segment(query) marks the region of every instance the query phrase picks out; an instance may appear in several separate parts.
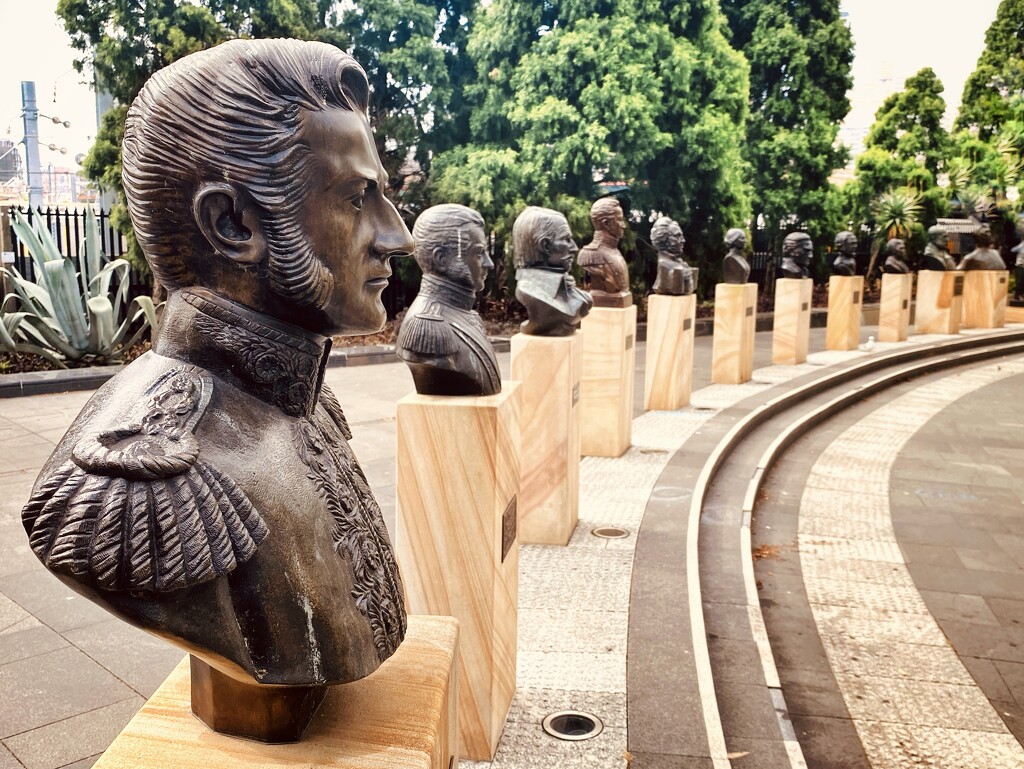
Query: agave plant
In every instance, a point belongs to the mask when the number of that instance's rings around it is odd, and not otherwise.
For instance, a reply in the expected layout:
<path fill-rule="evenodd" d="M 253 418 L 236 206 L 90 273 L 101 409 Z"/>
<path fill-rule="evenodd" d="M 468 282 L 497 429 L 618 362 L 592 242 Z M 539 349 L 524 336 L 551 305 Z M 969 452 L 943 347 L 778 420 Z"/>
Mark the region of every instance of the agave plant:
<path fill-rule="evenodd" d="M 894 188 L 880 195 L 872 204 L 872 211 L 876 221 L 877 229 L 867 273 L 871 275 L 882 243 L 887 239 L 908 237 L 912 226 L 918 222 L 923 211 L 920 194 L 911 189 Z"/>
<path fill-rule="evenodd" d="M 155 329 L 157 322 L 154 305 L 150 297 L 140 296 L 128 302 L 130 264 L 124 259 L 111 260 L 102 252 L 97 221 L 91 209 L 87 209 L 84 252 L 75 258 L 62 255 L 51 234 L 37 215 L 32 221 L 18 212 L 12 212 L 12 227 L 32 257 L 36 281 L 27 280 L 16 268 L 0 268 L 15 288 L 0 303 L 0 351 L 35 354 L 64 369 L 68 361 L 99 360 L 115 362 L 151 328 Z M 14 305 L 13 312 L 1 309 Z"/>

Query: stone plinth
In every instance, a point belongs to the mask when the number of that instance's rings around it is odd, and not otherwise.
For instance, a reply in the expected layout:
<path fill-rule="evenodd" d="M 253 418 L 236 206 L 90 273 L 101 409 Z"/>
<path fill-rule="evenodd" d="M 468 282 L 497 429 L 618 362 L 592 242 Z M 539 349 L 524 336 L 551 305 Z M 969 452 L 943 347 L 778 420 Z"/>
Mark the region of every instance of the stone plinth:
<path fill-rule="evenodd" d="M 190 712 L 190 670 L 187 656 L 134 717 L 95 764 L 100 769 L 194 769 L 205 766 L 220 769 L 249 769 L 253 767 L 298 767 L 344 769 L 448 769 L 459 764 L 456 748 L 456 655 L 459 624 L 450 617 L 410 616 L 407 636 L 395 654 L 373 674 L 357 682 L 331 687 L 300 742 L 289 744 L 266 744 L 214 733 Z"/>
<path fill-rule="evenodd" d="M 1001 328 L 1005 325 L 1008 294 L 1008 282 L 1009 272 L 1002 270 L 973 270 L 964 272 L 963 307 L 963 327 L 988 329 Z"/>
<path fill-rule="evenodd" d="M 583 371 L 581 391 L 581 454 L 585 456 L 619 457 L 631 446 L 632 405 L 634 393 L 636 320 L 636 305 L 624 308 L 594 307 L 582 321 L 583 349 Z"/>
<path fill-rule="evenodd" d="M 915 334 L 958 334 L 961 322 L 964 280 L 965 272 L 947 271 L 929 271 L 923 270 L 918 272 L 915 311 Z"/>
<path fill-rule="evenodd" d="M 907 340 L 909 333 L 910 315 L 913 280 L 913 274 L 884 273 L 882 277 L 882 285 L 879 311 L 878 338 L 880 342 L 897 342 Z"/>
<path fill-rule="evenodd" d="M 520 475 L 520 384 L 505 382 L 503 391 L 493 396 L 442 397 L 412 394 L 399 401 L 397 408 L 397 503 L 396 548 L 411 613 L 455 616 L 461 624 L 458 725 L 460 755 L 469 760 L 492 760 L 515 691 L 518 573 L 517 512 Z"/>
<path fill-rule="evenodd" d="M 808 352 L 813 281 L 809 278 L 801 279 L 784 278 L 776 280 L 772 346 L 772 363 L 778 365 L 796 365 L 806 361 Z"/>
<path fill-rule="evenodd" d="M 827 322 L 826 331 L 826 350 L 852 350 L 859 347 L 864 277 L 832 275 L 829 281 Z"/>
<path fill-rule="evenodd" d="M 654 294 L 648 298 L 644 410 L 676 410 L 689 404 L 692 388 L 693 347 L 696 300 L 696 295 L 678 296 Z"/>
<path fill-rule="evenodd" d="M 752 375 L 756 321 L 757 285 L 753 283 L 741 284 L 716 284 L 715 295 L 713 339 L 712 382 L 718 384 L 738 384 L 748 381 Z"/>
<path fill-rule="evenodd" d="M 578 331 L 574 336 L 550 337 L 516 334 L 511 339 L 511 378 L 520 382 L 522 395 L 521 432 L 522 438 L 518 536 L 520 543 L 555 545 L 567 545 L 578 521 L 580 444 L 580 404 L 582 364 L 582 337 Z"/>

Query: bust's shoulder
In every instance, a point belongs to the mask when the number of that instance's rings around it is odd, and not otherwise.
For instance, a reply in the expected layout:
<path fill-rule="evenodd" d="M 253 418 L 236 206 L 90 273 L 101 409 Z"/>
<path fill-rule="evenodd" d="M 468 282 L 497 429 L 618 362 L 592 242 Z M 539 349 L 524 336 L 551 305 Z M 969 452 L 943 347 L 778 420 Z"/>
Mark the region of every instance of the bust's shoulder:
<path fill-rule="evenodd" d="M 49 569 L 100 589 L 166 592 L 210 581 L 249 559 L 269 532 L 261 517 L 235 482 L 207 459 L 196 432 L 214 394 L 214 378 L 204 369 L 149 353 L 127 367 L 93 396 L 56 449 L 38 478 L 21 518 L 34 552 Z"/>

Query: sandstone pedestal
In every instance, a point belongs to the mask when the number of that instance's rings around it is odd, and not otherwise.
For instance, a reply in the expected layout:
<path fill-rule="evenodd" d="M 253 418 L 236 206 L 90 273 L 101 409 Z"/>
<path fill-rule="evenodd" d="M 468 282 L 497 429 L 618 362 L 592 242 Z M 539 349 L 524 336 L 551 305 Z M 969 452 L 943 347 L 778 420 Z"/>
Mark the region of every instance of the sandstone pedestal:
<path fill-rule="evenodd" d="M 676 410 L 689 404 L 692 388 L 692 373 L 696 295 L 677 296 L 654 294 L 648 298 L 644 410 Z"/>
<path fill-rule="evenodd" d="M 863 276 L 848 276 L 832 275 L 829 280 L 827 326 L 826 331 L 826 350 L 853 350 L 859 347 L 864 278 Z"/>
<path fill-rule="evenodd" d="M 583 373 L 581 387 L 581 452 L 583 456 L 619 457 L 630 447 L 634 388 L 636 322 L 636 305 L 623 308 L 594 307 L 582 321 L 583 349 Z"/>
<path fill-rule="evenodd" d="M 784 278 L 776 281 L 773 326 L 772 353 L 772 363 L 779 365 L 796 365 L 806 361 L 808 352 L 813 281 L 808 278 L 800 279 Z"/>
<path fill-rule="evenodd" d="M 933 271 L 921 270 L 917 276 L 917 291 L 915 309 L 915 332 L 919 334 L 958 334 L 961 322 L 964 279 L 965 272 L 947 271 Z"/>
<path fill-rule="evenodd" d="M 187 656 L 134 717 L 95 764 L 100 769 L 194 769 L 205 766 L 220 769 L 249 769 L 253 767 L 294 767 L 352 769 L 447 769 L 458 764 L 456 745 L 456 657 L 458 625 L 451 617 L 409 617 L 408 635 L 395 654 L 372 675 L 357 682 L 331 687 L 300 743 L 271 745 L 214 733 L 190 712 L 190 670 Z"/>
<path fill-rule="evenodd" d="M 518 382 L 505 382 L 500 393 L 490 396 L 443 397 L 412 394 L 399 401 L 397 408 L 397 504 L 396 547 L 410 613 L 454 616 L 461 624 L 458 721 L 459 753 L 468 760 L 492 760 L 515 691 L 516 661 L 518 569 L 517 515 L 520 474 L 520 427 L 521 389 Z"/>
<path fill-rule="evenodd" d="M 582 336 L 578 333 L 565 337 L 546 337 L 518 333 L 511 338 L 511 377 L 521 383 L 522 401 L 521 426 L 521 490 L 518 507 L 519 512 L 518 537 L 520 543 L 567 545 L 578 521 L 580 443 L 580 405 L 582 362 Z"/>
<path fill-rule="evenodd" d="M 718 384 L 737 384 L 745 382 L 751 378 L 753 370 L 754 338 L 756 327 L 757 284 L 752 283 L 741 284 L 716 284 L 715 295 L 713 337 L 712 382 Z"/>
<path fill-rule="evenodd" d="M 897 274 L 885 273 L 882 277 L 881 299 L 880 297 L 878 340 L 882 342 L 895 342 L 904 341 L 909 337 L 910 311 L 913 281 L 913 274 Z"/>
<path fill-rule="evenodd" d="M 1009 272 L 1004 270 L 973 270 L 964 272 L 963 307 L 963 327 L 988 329 L 1001 328 L 1005 325 L 1008 294 L 1008 282 Z"/>

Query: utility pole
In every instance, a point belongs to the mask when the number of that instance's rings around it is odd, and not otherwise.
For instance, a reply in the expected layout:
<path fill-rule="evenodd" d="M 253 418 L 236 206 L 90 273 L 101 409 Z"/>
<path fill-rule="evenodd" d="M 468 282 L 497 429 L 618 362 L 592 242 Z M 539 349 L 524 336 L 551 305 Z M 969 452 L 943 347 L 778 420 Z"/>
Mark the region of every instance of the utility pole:
<path fill-rule="evenodd" d="M 24 143 L 26 150 L 26 173 L 30 208 L 35 209 L 41 208 L 43 199 L 42 175 L 39 150 L 38 117 L 39 113 L 36 102 L 35 83 L 31 81 L 21 81 L 24 128 Z"/>

